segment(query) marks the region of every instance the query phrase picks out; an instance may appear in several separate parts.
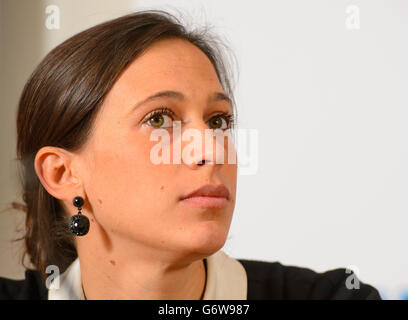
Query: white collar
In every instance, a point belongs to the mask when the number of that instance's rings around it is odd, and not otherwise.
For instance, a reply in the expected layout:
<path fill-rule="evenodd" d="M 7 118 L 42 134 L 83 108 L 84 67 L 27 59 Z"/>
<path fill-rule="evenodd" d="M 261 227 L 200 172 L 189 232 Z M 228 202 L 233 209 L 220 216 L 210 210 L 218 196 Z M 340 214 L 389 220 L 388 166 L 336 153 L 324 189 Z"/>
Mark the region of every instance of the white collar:
<path fill-rule="evenodd" d="M 247 277 L 245 269 L 239 261 L 230 257 L 221 250 L 206 258 L 207 264 L 207 278 L 203 300 L 247 300 Z M 85 299 L 82 287 L 81 272 L 79 258 L 77 258 L 60 277 L 59 289 L 51 287 L 48 291 L 48 300 L 83 300 Z"/>

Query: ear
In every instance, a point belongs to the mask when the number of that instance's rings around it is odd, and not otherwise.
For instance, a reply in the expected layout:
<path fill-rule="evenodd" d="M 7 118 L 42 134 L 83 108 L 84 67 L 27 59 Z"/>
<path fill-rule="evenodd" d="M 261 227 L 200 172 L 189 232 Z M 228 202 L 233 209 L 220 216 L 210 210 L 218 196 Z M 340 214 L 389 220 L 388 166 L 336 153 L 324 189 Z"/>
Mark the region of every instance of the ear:
<path fill-rule="evenodd" d="M 47 146 L 40 149 L 37 153 L 34 162 L 35 170 L 42 184 L 49 194 L 58 199 L 66 201 L 70 203 L 75 196 L 80 196 L 84 197 L 80 180 L 78 176 L 77 177 L 73 166 L 74 154 L 58 147 L 53 147 Z"/>

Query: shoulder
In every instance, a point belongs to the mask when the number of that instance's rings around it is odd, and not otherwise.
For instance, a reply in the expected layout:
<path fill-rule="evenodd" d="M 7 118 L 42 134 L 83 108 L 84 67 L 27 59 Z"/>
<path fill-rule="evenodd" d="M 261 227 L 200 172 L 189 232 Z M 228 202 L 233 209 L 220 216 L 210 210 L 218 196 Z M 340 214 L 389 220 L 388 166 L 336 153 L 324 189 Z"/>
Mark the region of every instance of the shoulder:
<path fill-rule="evenodd" d="M 246 271 L 248 280 L 248 300 L 259 299 L 312 299 L 367 300 L 382 300 L 376 288 L 359 280 L 354 273 L 347 273 L 345 268 L 339 268 L 320 273 L 310 269 L 301 267 L 284 265 L 279 262 L 271 262 L 241 259 L 237 259 L 243 266 Z"/>
<path fill-rule="evenodd" d="M 0 277 L 0 300 L 46 300 L 48 291 L 43 281 L 39 272 L 34 270 L 25 270 L 25 279 L 19 280 L 9 279 Z"/>

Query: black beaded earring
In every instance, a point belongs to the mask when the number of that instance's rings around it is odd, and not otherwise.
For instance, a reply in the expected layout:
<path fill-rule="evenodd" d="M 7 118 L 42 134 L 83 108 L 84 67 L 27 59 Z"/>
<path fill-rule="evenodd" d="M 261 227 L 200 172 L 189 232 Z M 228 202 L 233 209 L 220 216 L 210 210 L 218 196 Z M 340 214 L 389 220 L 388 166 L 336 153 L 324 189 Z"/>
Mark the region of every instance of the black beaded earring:
<path fill-rule="evenodd" d="M 78 196 L 73 199 L 73 205 L 77 207 L 78 207 L 78 212 L 76 215 L 72 216 L 69 222 L 69 228 L 71 233 L 77 236 L 83 236 L 87 234 L 89 230 L 89 224 L 90 226 L 89 220 L 86 216 L 82 215 L 81 211 L 82 209 L 82 205 L 84 204 L 84 200 L 82 197 Z"/>

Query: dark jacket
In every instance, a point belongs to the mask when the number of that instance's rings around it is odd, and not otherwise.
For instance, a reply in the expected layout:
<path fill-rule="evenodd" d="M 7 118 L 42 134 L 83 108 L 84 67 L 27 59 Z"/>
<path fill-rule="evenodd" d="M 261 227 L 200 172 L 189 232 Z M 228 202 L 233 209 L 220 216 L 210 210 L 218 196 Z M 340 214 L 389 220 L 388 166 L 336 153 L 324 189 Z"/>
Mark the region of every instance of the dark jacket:
<path fill-rule="evenodd" d="M 244 267 L 247 273 L 248 283 L 247 300 L 294 300 L 305 299 L 309 300 L 324 299 L 359 300 L 381 300 L 379 293 L 375 288 L 358 280 L 359 284 L 359 289 L 348 289 L 346 285 L 346 280 L 351 274 L 346 272 L 344 268 L 335 269 L 320 273 L 314 271 L 310 269 L 293 266 L 285 266 L 278 262 L 267 262 L 251 260 L 237 259 Z M 48 291 L 38 271 L 26 270 L 24 280 L 13 280 L 0 278 L 0 299 L 15 299 L 19 300 L 34 299 L 47 299 Z M 351 283 L 356 284 L 355 280 Z"/>

